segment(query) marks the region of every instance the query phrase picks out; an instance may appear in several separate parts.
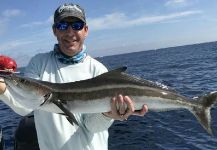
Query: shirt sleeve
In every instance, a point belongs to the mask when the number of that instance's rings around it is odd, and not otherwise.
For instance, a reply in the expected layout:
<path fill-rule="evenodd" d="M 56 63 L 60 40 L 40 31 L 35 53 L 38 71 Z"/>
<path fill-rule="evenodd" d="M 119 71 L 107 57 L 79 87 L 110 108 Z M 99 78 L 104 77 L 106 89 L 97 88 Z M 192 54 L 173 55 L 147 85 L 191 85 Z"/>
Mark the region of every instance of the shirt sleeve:
<path fill-rule="evenodd" d="M 112 124 L 114 120 L 110 118 L 105 116 L 101 113 L 98 113 L 94 114 L 84 114 L 83 116 L 84 120 L 84 124 L 87 129 L 91 132 L 95 133 L 97 132 L 101 132 L 108 129 Z"/>
<path fill-rule="evenodd" d="M 28 108 L 26 108 L 22 105 L 16 100 L 15 99 L 13 94 L 10 94 L 12 93 L 8 90 L 10 89 L 6 89 L 6 91 L 2 94 L 0 95 L 0 99 L 6 104 L 15 112 L 20 115 L 24 116 L 32 112 L 32 109 Z"/>
<path fill-rule="evenodd" d="M 26 67 L 24 72 L 24 76 L 36 79 L 40 79 L 40 71 L 42 67 L 43 61 L 43 55 L 37 54 L 39 55 L 37 55 L 33 57 L 32 57 L 30 61 Z"/>

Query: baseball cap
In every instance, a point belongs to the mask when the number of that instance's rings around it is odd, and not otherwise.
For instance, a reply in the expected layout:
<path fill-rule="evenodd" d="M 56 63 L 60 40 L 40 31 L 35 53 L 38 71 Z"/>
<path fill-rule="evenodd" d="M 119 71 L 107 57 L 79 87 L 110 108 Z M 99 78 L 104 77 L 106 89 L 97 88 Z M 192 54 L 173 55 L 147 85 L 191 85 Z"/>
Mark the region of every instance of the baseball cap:
<path fill-rule="evenodd" d="M 68 3 L 69 4 L 64 4 L 58 7 L 55 12 L 54 15 L 54 23 L 58 23 L 59 22 L 63 19 L 67 17 L 73 17 L 77 18 L 81 20 L 85 23 L 86 23 L 86 19 L 84 9 L 80 7 L 80 6 L 76 4 Z"/>

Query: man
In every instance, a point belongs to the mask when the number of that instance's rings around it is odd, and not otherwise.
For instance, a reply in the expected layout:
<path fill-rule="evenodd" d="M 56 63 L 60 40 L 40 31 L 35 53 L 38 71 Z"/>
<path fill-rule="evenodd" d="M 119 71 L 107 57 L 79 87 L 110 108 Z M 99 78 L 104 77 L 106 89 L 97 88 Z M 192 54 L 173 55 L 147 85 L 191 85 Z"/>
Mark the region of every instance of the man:
<path fill-rule="evenodd" d="M 54 46 L 54 50 L 47 53 L 39 54 L 33 57 L 26 68 L 25 74 L 26 76 L 45 81 L 60 83 L 70 82 L 92 78 L 105 72 L 108 70 L 101 63 L 86 54 L 86 48 L 84 45 L 84 41 L 88 34 L 88 28 L 84 10 L 79 5 L 69 4 L 64 4 L 57 8 L 54 15 L 54 19 L 53 32 L 57 39 L 58 43 Z M 147 106 L 144 105 L 140 112 L 134 112 L 134 108 L 133 101 L 127 96 L 118 95 L 119 96 L 111 98 L 111 110 L 112 111 L 98 114 L 73 114 L 78 122 L 79 126 L 70 124 L 64 115 L 56 114 L 41 110 L 35 110 L 34 109 L 35 122 L 40 150 L 73 150 L 71 149 L 80 150 L 104 150 L 108 149 L 108 128 L 110 127 L 114 120 L 126 120 L 131 114 L 144 115 L 147 111 Z M 33 108 L 25 108 L 22 104 L 22 99 L 17 98 L 10 89 L 9 90 L 3 82 L 0 86 L 1 99 L 7 104 L 16 112 L 22 115 L 25 115 L 33 111 Z M 120 105 L 117 109 L 116 104 Z M 127 109 L 125 109 L 125 104 L 127 105 Z"/>

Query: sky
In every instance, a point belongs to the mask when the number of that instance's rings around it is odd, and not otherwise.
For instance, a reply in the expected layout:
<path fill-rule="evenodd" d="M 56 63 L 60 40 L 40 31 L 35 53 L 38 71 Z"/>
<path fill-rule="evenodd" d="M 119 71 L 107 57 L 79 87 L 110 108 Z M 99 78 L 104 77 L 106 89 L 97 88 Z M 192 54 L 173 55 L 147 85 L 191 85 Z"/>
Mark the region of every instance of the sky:
<path fill-rule="evenodd" d="M 53 13 L 58 6 L 64 3 L 73 3 L 81 5 L 86 11 L 87 22 L 89 27 L 89 34 L 85 42 L 89 54 L 95 57 L 100 56 L 104 56 L 148 50 L 199 43 L 217 41 L 217 0 L 70 0 L 37 0 L 33 1 L 27 0 L 1 0 L 0 9 L 0 55 L 6 55 L 11 57 L 18 61 L 20 65 L 27 63 L 29 58 L 38 53 L 47 52 L 52 50 L 55 43 L 57 43 L 56 39 L 53 34 L 51 27 L 53 23 Z M 21 64 L 20 60 L 27 60 Z"/>

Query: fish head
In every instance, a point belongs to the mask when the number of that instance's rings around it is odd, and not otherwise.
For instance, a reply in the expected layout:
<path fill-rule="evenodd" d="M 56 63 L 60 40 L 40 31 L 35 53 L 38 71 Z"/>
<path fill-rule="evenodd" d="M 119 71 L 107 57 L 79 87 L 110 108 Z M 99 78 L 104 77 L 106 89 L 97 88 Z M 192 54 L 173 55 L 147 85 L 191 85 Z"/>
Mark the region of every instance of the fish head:
<path fill-rule="evenodd" d="M 13 96 L 14 97 L 15 97 L 17 102 L 26 108 L 32 109 L 33 110 L 37 109 L 44 103 L 46 94 L 48 94 L 49 90 L 48 90 L 41 84 L 39 80 L 37 80 L 29 78 L 19 75 L 15 74 L 5 75 L 0 74 L 0 78 L 4 78 L 4 81 L 7 87 L 7 88 Z"/>
<path fill-rule="evenodd" d="M 48 90 L 42 85 L 41 85 L 39 80 L 34 80 L 36 79 L 29 78 L 19 75 L 13 74 L 9 74 L 11 75 L 0 75 L 0 77 L 3 77 L 5 82 L 7 86 L 7 88 L 9 88 L 18 94 L 23 96 L 26 97 L 32 97 L 32 96 L 36 97 L 41 96 L 45 96 L 48 92 Z"/>

